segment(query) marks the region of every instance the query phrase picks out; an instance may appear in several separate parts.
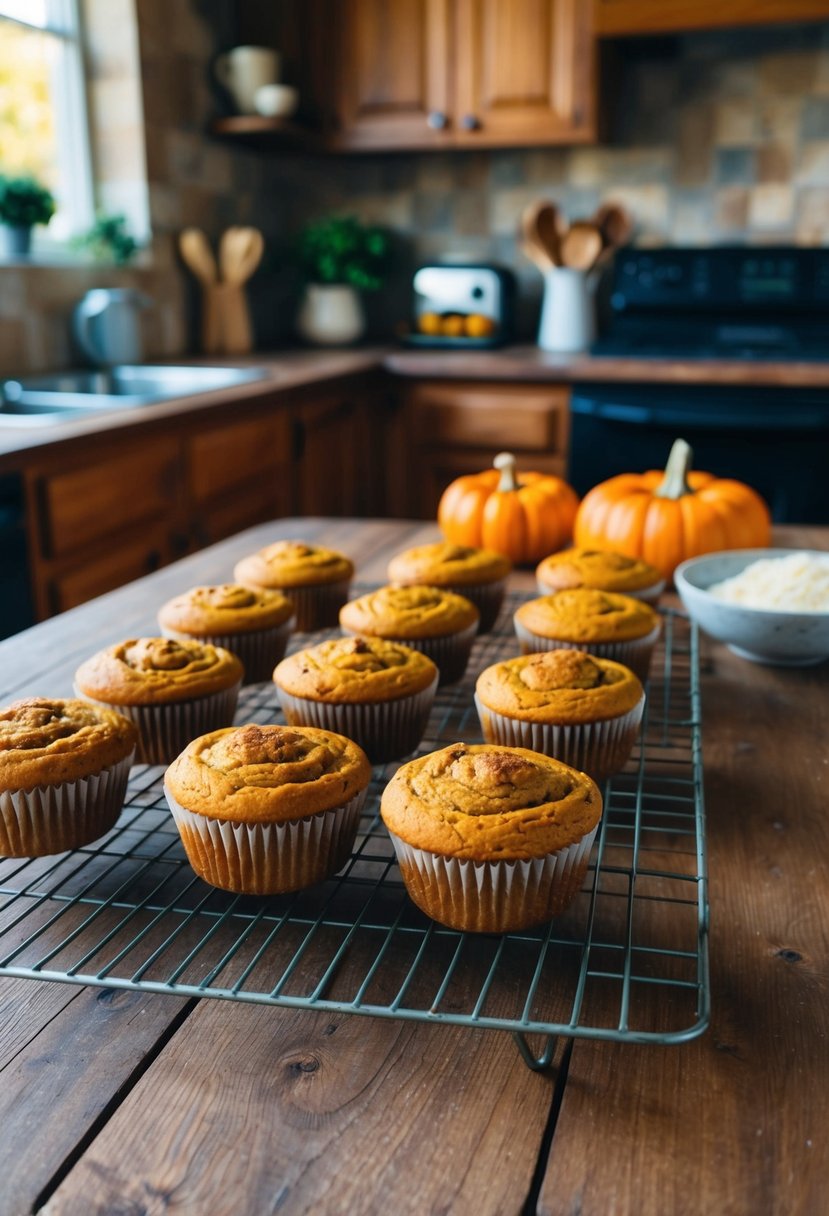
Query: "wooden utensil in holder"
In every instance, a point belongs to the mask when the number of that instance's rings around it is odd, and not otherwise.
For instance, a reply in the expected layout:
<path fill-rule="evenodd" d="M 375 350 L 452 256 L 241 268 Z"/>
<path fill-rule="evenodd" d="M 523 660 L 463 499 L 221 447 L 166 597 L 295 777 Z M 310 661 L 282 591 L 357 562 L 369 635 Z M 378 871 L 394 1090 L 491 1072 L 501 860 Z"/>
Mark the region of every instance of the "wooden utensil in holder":
<path fill-rule="evenodd" d="M 264 240 L 260 231 L 251 227 L 230 227 L 220 238 L 218 266 L 205 232 L 196 228 L 185 229 L 179 236 L 179 249 L 182 259 L 198 280 L 202 289 L 201 347 L 204 354 L 246 354 L 253 349 L 253 337 L 248 304 L 244 285 L 259 265 L 264 251 Z"/>

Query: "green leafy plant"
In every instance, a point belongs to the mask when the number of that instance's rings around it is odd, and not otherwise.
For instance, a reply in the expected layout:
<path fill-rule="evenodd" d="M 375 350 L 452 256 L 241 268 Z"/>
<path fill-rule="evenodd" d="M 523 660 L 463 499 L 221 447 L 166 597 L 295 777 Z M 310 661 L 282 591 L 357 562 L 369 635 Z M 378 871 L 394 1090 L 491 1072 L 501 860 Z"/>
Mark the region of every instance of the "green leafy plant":
<path fill-rule="evenodd" d="M 55 201 L 50 191 L 31 176 L 14 176 L 0 175 L 0 222 L 13 227 L 29 228 L 38 224 L 48 224 L 55 211 Z"/>
<path fill-rule="evenodd" d="M 126 217 L 121 214 L 110 215 L 102 213 L 98 215 L 94 224 L 87 232 L 73 239 L 73 247 L 89 252 L 96 261 L 113 262 L 118 265 L 125 265 L 134 257 L 139 247 L 137 242 L 128 230 Z"/>
<path fill-rule="evenodd" d="M 309 281 L 322 284 L 348 284 L 361 291 L 374 291 L 381 287 L 386 273 L 389 250 L 389 238 L 382 229 L 364 225 L 354 216 L 334 216 L 309 223 L 300 234 L 298 248 L 299 259 L 305 275 Z"/>

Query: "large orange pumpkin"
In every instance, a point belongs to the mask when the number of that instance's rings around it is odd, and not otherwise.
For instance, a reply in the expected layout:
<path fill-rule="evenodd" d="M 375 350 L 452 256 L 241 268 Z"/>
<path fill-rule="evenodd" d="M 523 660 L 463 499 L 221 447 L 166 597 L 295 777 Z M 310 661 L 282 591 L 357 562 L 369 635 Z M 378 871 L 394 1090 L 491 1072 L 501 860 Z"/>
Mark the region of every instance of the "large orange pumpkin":
<path fill-rule="evenodd" d="M 690 471 L 693 452 L 684 439 L 675 440 L 664 472 L 656 471 L 615 476 L 589 490 L 580 505 L 574 526 L 575 544 L 580 547 L 609 548 L 646 560 L 670 580 L 677 565 L 687 558 L 709 552 L 740 548 L 767 547 L 770 541 L 770 515 L 764 500 L 752 489 L 739 481 L 717 478 L 705 472 Z"/>
<path fill-rule="evenodd" d="M 438 509 L 438 521 L 445 538 L 454 543 L 493 550 L 508 557 L 516 564 L 533 563 L 565 546 L 571 540 L 573 523 L 578 505 L 578 496 L 569 484 L 557 476 L 535 472 L 516 473 L 515 458 L 511 453 L 500 453 L 494 460 L 494 468 L 480 473 L 463 476 L 450 483 L 442 495 Z"/>

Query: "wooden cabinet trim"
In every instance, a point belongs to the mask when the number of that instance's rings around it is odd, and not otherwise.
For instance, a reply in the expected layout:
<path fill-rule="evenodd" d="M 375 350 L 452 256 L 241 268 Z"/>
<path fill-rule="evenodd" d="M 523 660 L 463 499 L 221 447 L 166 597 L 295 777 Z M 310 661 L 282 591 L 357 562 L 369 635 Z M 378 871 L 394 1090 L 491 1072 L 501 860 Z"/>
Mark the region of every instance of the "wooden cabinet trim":
<path fill-rule="evenodd" d="M 601 37 L 656 34 L 750 25 L 823 21 L 829 19 L 829 4 L 824 0 L 595 0 L 594 9 L 597 35 Z"/>

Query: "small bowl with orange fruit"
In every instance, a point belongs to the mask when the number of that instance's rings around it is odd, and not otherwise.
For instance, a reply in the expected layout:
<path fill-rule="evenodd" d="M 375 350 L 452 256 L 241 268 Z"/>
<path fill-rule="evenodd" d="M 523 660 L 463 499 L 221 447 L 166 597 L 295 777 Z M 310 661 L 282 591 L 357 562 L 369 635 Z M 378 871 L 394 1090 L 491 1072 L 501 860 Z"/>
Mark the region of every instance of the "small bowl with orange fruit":
<path fill-rule="evenodd" d="M 496 319 L 482 313 L 466 313 L 451 311 L 440 313 L 433 311 L 423 311 L 415 320 L 413 327 L 403 334 L 403 340 L 414 345 L 430 346 L 469 347 L 488 347 L 499 345 L 503 340 L 501 327 Z"/>

